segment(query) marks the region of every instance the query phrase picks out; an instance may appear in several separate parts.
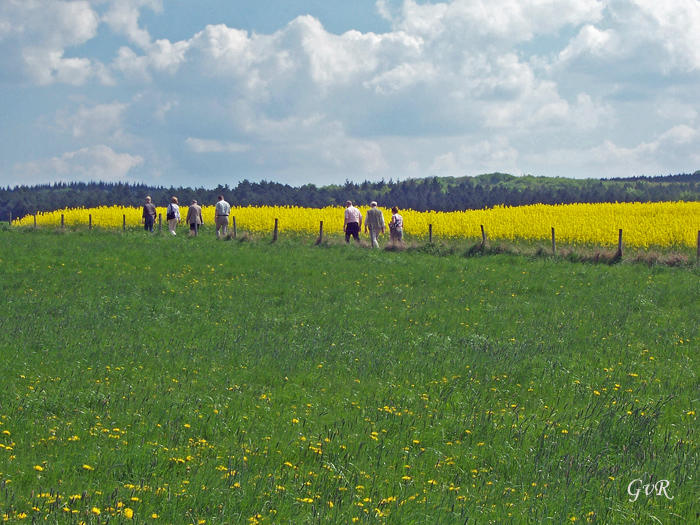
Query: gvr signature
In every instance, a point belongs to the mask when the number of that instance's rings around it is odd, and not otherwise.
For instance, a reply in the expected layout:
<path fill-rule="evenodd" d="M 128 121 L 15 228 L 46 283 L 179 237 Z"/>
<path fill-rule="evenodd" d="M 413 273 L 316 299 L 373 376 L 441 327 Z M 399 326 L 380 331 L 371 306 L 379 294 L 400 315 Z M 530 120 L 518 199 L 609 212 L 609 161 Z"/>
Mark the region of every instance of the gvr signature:
<path fill-rule="evenodd" d="M 648 497 L 655 495 L 656 496 L 664 495 L 667 499 L 672 500 L 674 496 L 669 496 L 667 490 L 670 484 L 669 480 L 660 480 L 654 483 L 650 483 L 644 484 L 641 479 L 635 479 L 630 482 L 627 489 L 628 494 L 632 497 L 628 500 L 631 502 L 635 502 L 641 493 Z"/>

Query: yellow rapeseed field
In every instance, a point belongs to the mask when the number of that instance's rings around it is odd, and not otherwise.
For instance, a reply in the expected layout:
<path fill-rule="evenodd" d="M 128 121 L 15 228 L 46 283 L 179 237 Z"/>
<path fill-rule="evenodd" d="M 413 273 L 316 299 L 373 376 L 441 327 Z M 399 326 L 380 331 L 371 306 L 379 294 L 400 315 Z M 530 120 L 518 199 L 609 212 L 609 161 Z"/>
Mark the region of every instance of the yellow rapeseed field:
<path fill-rule="evenodd" d="M 551 238 L 551 228 L 555 228 L 557 242 L 575 244 L 616 245 L 618 237 L 618 229 L 622 229 L 625 246 L 642 248 L 657 247 L 691 247 L 696 245 L 697 233 L 700 228 L 700 202 L 666 202 L 662 203 L 612 203 L 553 205 L 536 205 L 450 212 L 421 212 L 401 209 L 407 236 L 415 238 L 427 237 L 430 224 L 436 239 L 480 238 L 482 224 L 490 239 L 517 240 L 547 240 Z M 236 219 L 238 230 L 256 233 L 272 232 L 275 218 L 279 219 L 279 231 L 309 234 L 317 234 L 322 220 L 326 234 L 342 233 L 343 207 L 307 208 L 288 206 L 261 206 L 257 207 L 233 207 L 231 213 Z M 62 214 L 66 227 L 87 226 L 91 215 L 93 226 L 103 228 L 121 228 L 125 217 L 127 228 L 141 225 L 142 208 L 138 207 L 104 206 L 89 209 L 79 208 L 40 213 L 36 217 L 37 226 L 60 227 Z M 205 206 L 202 211 L 205 224 L 214 224 L 214 206 Z M 35 217 L 30 215 L 12 222 L 18 226 L 33 226 Z M 388 223 L 391 214 L 389 209 L 381 208 Z M 165 207 L 158 207 L 158 212 L 165 222 Z M 183 221 L 187 213 L 187 207 L 182 206 L 180 210 Z M 368 208 L 364 207 L 360 210 L 365 213 Z"/>

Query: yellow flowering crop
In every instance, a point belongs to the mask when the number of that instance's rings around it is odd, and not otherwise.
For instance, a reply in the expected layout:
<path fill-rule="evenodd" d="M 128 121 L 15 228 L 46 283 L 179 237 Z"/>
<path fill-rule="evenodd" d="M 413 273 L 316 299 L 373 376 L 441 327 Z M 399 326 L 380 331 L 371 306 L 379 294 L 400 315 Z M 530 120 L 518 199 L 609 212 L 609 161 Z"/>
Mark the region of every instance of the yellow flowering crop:
<path fill-rule="evenodd" d="M 499 206 L 489 209 L 448 212 L 401 210 L 406 234 L 415 237 L 426 238 L 431 224 L 434 237 L 440 239 L 480 238 L 482 224 L 489 239 L 520 240 L 551 240 L 551 227 L 555 228 L 557 242 L 576 244 L 616 245 L 619 229 L 623 229 L 624 245 L 632 247 L 648 248 L 652 246 L 667 247 L 695 246 L 700 225 L 700 202 L 666 202 L 661 203 L 609 203 L 557 205 L 535 205 L 516 207 Z M 308 208 L 289 206 L 260 206 L 256 207 L 232 207 L 231 214 L 236 220 L 238 230 L 259 233 L 272 233 L 275 219 L 279 219 L 279 231 L 318 235 L 321 220 L 326 234 L 338 234 L 342 232 L 344 208 L 340 207 Z M 62 214 L 65 226 L 87 226 L 91 218 L 93 227 L 120 229 L 125 222 L 127 227 L 132 228 L 141 224 L 142 207 L 103 206 L 89 209 L 77 208 L 38 213 L 36 217 L 37 226 L 60 227 Z M 214 224 L 214 206 L 206 206 L 202 208 L 204 224 Z M 30 215 L 12 222 L 17 226 L 34 226 L 34 217 Z M 156 209 L 163 218 L 163 229 L 167 229 L 164 206 Z M 180 211 L 183 223 L 187 214 L 187 207 L 181 206 Z M 381 208 L 387 222 L 391 215 L 390 210 Z M 361 208 L 363 215 L 368 208 Z"/>

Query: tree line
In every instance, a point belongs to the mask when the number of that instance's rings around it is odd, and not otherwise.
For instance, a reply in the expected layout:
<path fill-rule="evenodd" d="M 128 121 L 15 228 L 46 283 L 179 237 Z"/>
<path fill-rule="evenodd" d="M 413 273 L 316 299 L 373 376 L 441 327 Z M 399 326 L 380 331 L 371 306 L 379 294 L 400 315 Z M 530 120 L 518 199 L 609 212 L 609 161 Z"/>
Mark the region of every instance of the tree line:
<path fill-rule="evenodd" d="M 194 198 L 201 204 L 214 204 L 221 193 L 233 206 L 264 205 L 319 207 L 342 205 L 348 199 L 361 205 L 377 200 L 381 206 L 397 206 L 402 209 L 449 211 L 487 208 L 499 205 L 514 206 L 534 204 L 566 204 L 570 203 L 688 201 L 700 200 L 700 170 L 693 173 L 651 177 L 646 176 L 610 179 L 573 179 L 558 177 L 515 176 L 501 173 L 486 174 L 473 177 L 434 177 L 419 179 L 355 183 L 348 181 L 341 185 L 316 186 L 311 184 L 297 187 L 270 181 L 252 182 L 244 179 L 233 187 L 219 185 L 215 188 L 157 187 L 140 184 L 93 182 L 89 183 L 61 183 L 0 189 L 0 218 L 19 217 L 40 212 L 72 207 L 95 207 L 104 205 L 141 206 L 146 195 L 150 195 L 156 205 L 166 205 L 172 195 L 176 195 L 182 204 L 188 205 Z"/>

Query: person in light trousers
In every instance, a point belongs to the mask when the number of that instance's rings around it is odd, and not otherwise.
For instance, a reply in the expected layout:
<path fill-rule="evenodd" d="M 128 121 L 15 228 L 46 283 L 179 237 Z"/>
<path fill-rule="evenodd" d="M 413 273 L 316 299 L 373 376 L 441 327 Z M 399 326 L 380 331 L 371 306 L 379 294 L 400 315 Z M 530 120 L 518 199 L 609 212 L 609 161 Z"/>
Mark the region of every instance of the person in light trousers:
<path fill-rule="evenodd" d="M 377 202 L 373 200 L 370 204 L 370 209 L 367 211 L 365 221 L 365 234 L 369 230 L 372 246 L 374 248 L 379 248 L 378 236 L 381 232 L 383 234 L 385 230 L 385 221 L 382 212 L 377 207 Z"/>
<path fill-rule="evenodd" d="M 230 204 L 225 201 L 223 195 L 218 195 L 218 201 L 215 206 L 215 222 L 217 239 L 220 238 L 220 231 L 223 236 L 226 237 L 229 222 L 230 208 L 231 210 Z"/>
<path fill-rule="evenodd" d="M 176 231 L 177 225 L 181 219 L 180 214 L 178 202 L 178 198 L 175 196 L 171 196 L 171 202 L 168 206 L 166 212 L 166 216 L 170 233 L 174 236 L 176 235 Z"/>

